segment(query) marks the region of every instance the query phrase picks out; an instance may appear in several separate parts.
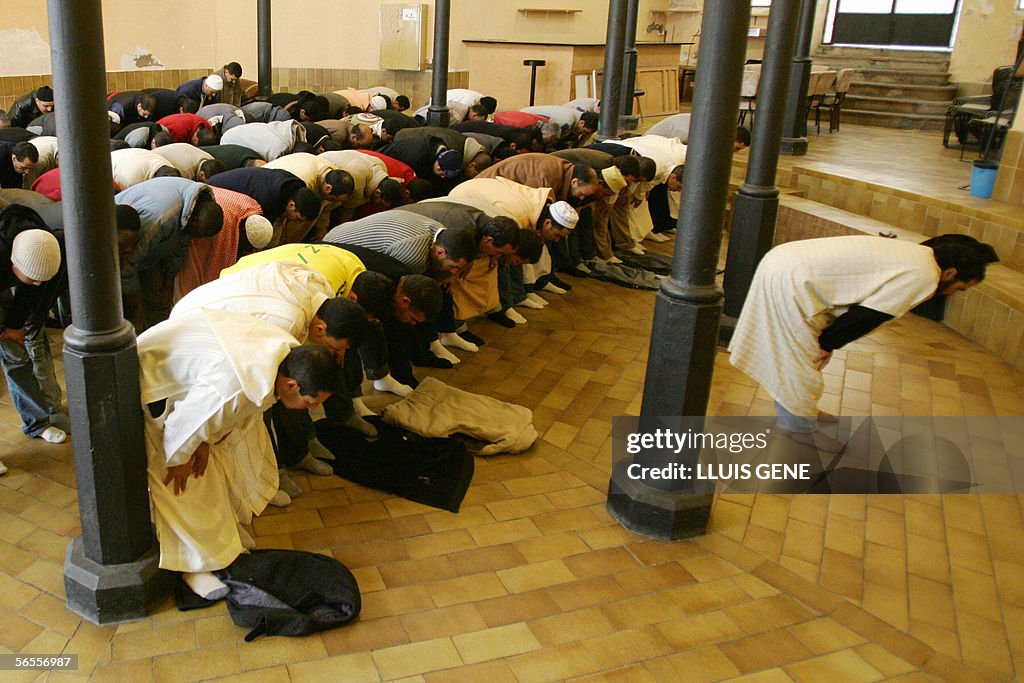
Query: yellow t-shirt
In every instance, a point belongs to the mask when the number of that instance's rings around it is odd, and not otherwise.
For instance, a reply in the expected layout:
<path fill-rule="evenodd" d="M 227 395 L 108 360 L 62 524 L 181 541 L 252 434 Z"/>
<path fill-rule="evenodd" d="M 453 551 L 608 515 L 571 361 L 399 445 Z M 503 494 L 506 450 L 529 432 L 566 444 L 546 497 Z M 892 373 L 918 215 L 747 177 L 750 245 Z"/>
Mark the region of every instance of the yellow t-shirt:
<path fill-rule="evenodd" d="M 367 269 L 355 254 L 339 247 L 323 244 L 305 244 L 293 243 L 254 253 L 242 258 L 234 265 L 221 271 L 221 275 L 240 271 L 253 266 L 279 261 L 290 261 L 306 264 L 328 279 L 335 290 L 336 296 L 343 297 L 348 296 L 355 278 Z"/>

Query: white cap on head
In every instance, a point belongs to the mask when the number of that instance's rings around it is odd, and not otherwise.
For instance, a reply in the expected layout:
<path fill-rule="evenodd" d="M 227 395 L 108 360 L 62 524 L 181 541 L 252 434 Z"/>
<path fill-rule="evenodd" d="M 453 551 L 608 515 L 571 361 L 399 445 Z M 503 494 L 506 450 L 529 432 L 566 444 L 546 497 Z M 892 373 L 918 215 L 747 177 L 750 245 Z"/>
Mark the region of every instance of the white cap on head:
<path fill-rule="evenodd" d="M 263 216 L 258 214 L 254 214 L 246 219 L 244 224 L 247 241 L 256 249 L 261 249 L 267 246 L 273 237 L 273 226 L 270 221 Z"/>
<path fill-rule="evenodd" d="M 382 110 L 387 108 L 387 102 L 383 96 L 379 95 L 375 95 L 370 98 L 370 110 Z"/>
<path fill-rule="evenodd" d="M 25 276 L 34 281 L 45 282 L 53 278 L 57 273 L 61 264 L 61 257 L 60 248 L 57 240 L 52 233 L 39 229 L 31 229 L 20 232 L 13 240 L 11 252 L 11 261 Z"/>
<path fill-rule="evenodd" d="M 579 217 L 577 211 L 565 201 L 559 201 L 552 204 L 549 210 L 552 220 L 561 226 L 568 229 L 574 229 L 578 221 Z"/>
<path fill-rule="evenodd" d="M 210 88 L 215 91 L 221 91 L 224 85 L 223 80 L 221 76 L 216 74 L 212 74 L 214 75 L 207 76 L 205 80 L 205 84 Z"/>

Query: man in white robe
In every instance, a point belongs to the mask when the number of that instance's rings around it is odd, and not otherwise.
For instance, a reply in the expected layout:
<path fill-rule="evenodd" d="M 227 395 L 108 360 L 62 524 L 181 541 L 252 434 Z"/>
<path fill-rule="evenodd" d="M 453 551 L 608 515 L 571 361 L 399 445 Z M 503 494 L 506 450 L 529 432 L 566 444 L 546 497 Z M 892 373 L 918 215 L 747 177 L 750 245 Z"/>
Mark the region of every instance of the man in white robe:
<path fill-rule="evenodd" d="M 793 439 L 828 452 L 840 452 L 843 446 L 818 430 L 818 403 L 823 391 L 822 371 L 835 349 L 864 335 L 888 320 L 902 315 L 937 293 L 949 294 L 972 287 L 984 278 L 986 264 L 998 260 L 992 248 L 964 235 L 942 235 L 920 244 L 871 236 L 846 236 L 786 242 L 767 253 L 757 268 L 729 347 L 731 363 L 760 383 L 775 400 L 781 428 L 790 432 Z"/>
<path fill-rule="evenodd" d="M 336 288 L 326 277 L 309 266 L 289 261 L 276 261 L 233 272 L 193 290 L 179 301 L 171 311 L 171 319 L 186 317 L 200 311 L 214 309 L 257 317 L 274 325 L 299 341 L 326 347 L 340 362 L 348 349 L 358 347 L 366 334 L 367 315 L 352 299 L 335 298 Z M 333 475 L 332 467 L 314 457 L 328 453 L 316 440 L 308 413 L 301 415 L 290 414 L 276 405 L 272 412 L 277 437 L 280 491 L 273 504 L 281 506 L 289 504 L 291 498 L 301 495 L 301 490 L 282 470 L 287 467 L 297 467 L 321 476 Z M 353 412 L 350 399 L 342 398 L 334 413 L 343 414 L 356 430 L 371 427 Z"/>
<path fill-rule="evenodd" d="M 331 394 L 337 373 L 337 364 L 329 350 L 313 346 L 300 347 L 296 339 L 275 326 L 254 317 L 213 310 L 203 310 L 158 324 L 139 336 L 138 347 L 149 482 L 156 530 L 161 549 L 160 568 L 182 572 L 186 581 L 197 594 L 210 598 L 222 597 L 228 590 L 210 573 L 229 565 L 245 550 L 239 528 L 261 512 L 277 489 L 277 469 L 270 440 L 262 419 L 263 412 L 278 400 L 293 408 L 314 408 Z"/>

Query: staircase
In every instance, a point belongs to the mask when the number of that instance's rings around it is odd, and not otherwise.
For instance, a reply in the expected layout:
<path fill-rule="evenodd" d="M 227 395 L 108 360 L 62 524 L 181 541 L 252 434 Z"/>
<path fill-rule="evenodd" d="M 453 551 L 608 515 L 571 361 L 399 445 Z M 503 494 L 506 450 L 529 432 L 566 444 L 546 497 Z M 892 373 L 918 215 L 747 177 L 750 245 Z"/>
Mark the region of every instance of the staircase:
<path fill-rule="evenodd" d="M 943 128 L 945 112 L 956 96 L 957 88 L 949 83 L 949 53 L 943 52 L 895 50 L 879 48 L 836 47 L 823 45 L 813 57 L 814 65 L 825 65 L 832 69 L 855 68 L 858 72 L 842 107 L 842 122 L 904 129 L 939 130 Z"/>

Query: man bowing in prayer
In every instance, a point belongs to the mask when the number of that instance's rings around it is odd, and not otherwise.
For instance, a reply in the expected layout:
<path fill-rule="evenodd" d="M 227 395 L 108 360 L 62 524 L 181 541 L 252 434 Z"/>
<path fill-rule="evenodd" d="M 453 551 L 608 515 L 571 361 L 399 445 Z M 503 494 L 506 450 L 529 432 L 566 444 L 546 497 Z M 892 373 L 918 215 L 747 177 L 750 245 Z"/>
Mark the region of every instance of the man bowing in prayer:
<path fill-rule="evenodd" d="M 731 364 L 758 381 L 775 400 L 779 427 L 789 432 L 792 439 L 830 453 L 840 453 L 844 446 L 819 430 L 818 417 L 832 418 L 818 411 L 817 403 L 823 392 L 822 372 L 835 350 L 871 332 L 882 323 L 900 316 L 937 294 L 951 294 L 972 287 L 985 278 L 986 264 L 999 260 L 993 248 L 966 235 L 949 234 L 932 238 L 920 244 L 871 236 L 846 236 L 794 241 L 777 246 L 766 254 L 756 271 L 729 348 Z"/>
<path fill-rule="evenodd" d="M 329 348 L 299 345 L 296 339 L 278 327 L 255 317 L 217 310 L 202 310 L 158 324 L 138 337 L 141 392 L 148 463 L 148 480 L 160 553 L 160 568 L 181 572 L 192 591 L 208 599 L 223 597 L 229 589 L 211 573 L 228 566 L 244 551 L 246 532 L 240 527 L 263 510 L 278 488 L 278 470 L 269 436 L 262 419 L 264 411 L 279 400 L 293 408 L 314 408 L 333 393 L 338 367 Z"/>

